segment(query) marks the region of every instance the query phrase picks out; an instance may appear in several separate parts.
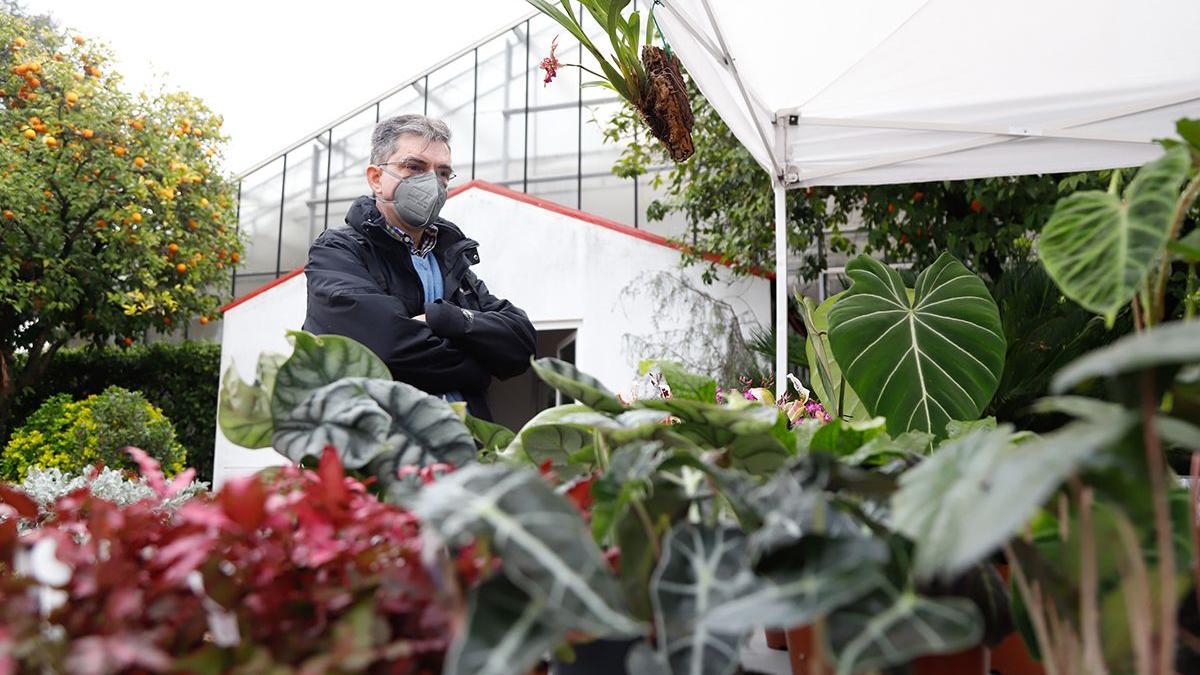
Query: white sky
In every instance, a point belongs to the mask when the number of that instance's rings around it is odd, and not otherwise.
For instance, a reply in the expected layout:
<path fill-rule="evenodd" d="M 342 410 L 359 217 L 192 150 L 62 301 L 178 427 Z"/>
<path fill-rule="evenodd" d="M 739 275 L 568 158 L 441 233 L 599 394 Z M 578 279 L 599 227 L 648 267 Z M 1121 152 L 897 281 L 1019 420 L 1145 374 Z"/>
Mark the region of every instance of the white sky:
<path fill-rule="evenodd" d="M 224 131 L 230 138 L 224 158 L 227 171 L 240 172 L 303 136 L 509 23 L 514 24 L 533 10 L 524 0 L 395 0 L 389 1 L 339 0 L 326 2 L 265 0 L 206 0 L 183 3 L 169 0 L 25 0 L 27 11 L 53 15 L 61 25 L 111 45 L 130 91 L 157 89 L 161 84 L 199 96 L 224 119 Z"/>

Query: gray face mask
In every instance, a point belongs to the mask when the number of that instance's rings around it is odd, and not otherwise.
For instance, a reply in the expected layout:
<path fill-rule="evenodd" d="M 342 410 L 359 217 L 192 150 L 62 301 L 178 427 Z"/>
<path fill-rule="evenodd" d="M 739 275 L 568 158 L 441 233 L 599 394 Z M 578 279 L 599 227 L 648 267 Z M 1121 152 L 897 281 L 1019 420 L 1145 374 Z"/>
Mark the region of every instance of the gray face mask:
<path fill-rule="evenodd" d="M 437 218 L 447 198 L 447 189 L 433 172 L 425 172 L 404 178 L 400 178 L 390 201 L 382 199 L 380 200 L 391 204 L 400 218 L 411 227 L 418 228 L 427 226 Z M 382 169 L 394 177 L 398 177 L 389 171 Z"/>

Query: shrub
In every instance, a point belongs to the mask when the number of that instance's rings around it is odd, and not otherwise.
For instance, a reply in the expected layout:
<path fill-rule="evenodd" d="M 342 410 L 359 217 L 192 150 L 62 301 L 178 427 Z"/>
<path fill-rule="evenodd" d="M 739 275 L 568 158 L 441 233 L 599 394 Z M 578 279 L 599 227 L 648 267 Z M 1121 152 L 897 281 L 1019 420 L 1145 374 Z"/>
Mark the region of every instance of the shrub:
<path fill-rule="evenodd" d="M 86 672 L 150 672 L 357 672 L 440 673 L 450 631 L 450 616 L 435 603 L 434 584 L 422 559 L 421 530 L 414 516 L 369 494 L 362 482 L 345 476 L 335 453 L 326 452 L 316 471 L 284 466 L 269 479 L 258 475 L 231 481 L 219 494 L 194 498 L 172 513 L 156 507 L 184 489 L 190 471 L 168 484 L 151 459 L 134 450 L 155 496 L 123 507 L 80 489 L 57 500 L 45 524 L 19 537 L 12 521 L 39 517 L 36 503 L 22 492 L 0 484 L 0 672 Z"/>
<path fill-rule="evenodd" d="M 96 497 L 124 506 L 155 497 L 156 493 L 149 485 L 145 478 L 130 478 L 126 473 L 106 467 L 97 470 L 91 466 L 78 473 L 64 472 L 56 468 L 43 469 L 31 466 L 21 485 L 21 489 L 43 509 L 50 510 L 60 498 L 84 488 Z M 178 493 L 162 503 L 161 508 L 175 510 L 188 500 L 207 490 L 207 484 L 194 481 Z"/>
<path fill-rule="evenodd" d="M 52 468 L 77 473 L 89 465 L 101 464 L 114 468 L 134 468 L 123 449 L 129 446 L 143 448 L 160 462 L 169 474 L 184 470 L 185 451 L 176 438 L 173 426 L 158 408 L 149 403 L 142 394 L 114 386 L 81 401 L 73 401 L 65 394 L 54 396 L 39 408 L 12 437 L 0 457 L 0 478 L 14 482 L 22 480 L 31 467 Z"/>
<path fill-rule="evenodd" d="M 145 345 L 62 350 L 57 354 L 45 373 L 35 384 L 20 395 L 14 406 L 12 431 L 48 398 L 63 392 L 77 399 L 99 393 L 113 385 L 139 391 L 173 422 L 179 442 L 186 448 L 185 466 L 196 468 L 198 480 L 211 481 L 216 421 L 216 404 L 219 380 L 220 344 L 201 342 L 185 342 L 181 344 L 156 343 Z M 0 428 L 0 448 L 9 438 Z"/>

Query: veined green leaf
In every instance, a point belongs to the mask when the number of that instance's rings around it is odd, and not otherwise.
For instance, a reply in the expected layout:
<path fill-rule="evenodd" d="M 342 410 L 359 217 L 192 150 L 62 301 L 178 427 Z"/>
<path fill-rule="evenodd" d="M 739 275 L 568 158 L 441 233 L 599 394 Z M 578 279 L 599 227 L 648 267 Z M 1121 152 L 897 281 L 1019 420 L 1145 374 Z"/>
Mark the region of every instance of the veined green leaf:
<path fill-rule="evenodd" d="M 599 412 L 620 413 L 627 408 L 597 379 L 580 371 L 571 364 L 554 358 L 543 358 L 532 362 L 533 369 L 540 379 L 563 394 Z"/>
<path fill-rule="evenodd" d="M 383 361 L 363 345 L 347 337 L 335 335 L 316 336 L 302 331 L 288 331 L 288 337 L 295 347 L 292 354 L 279 368 L 271 403 L 272 413 L 277 420 L 283 419 L 315 390 L 346 377 L 361 377 L 391 381 L 392 377 Z"/>
<path fill-rule="evenodd" d="M 1192 163 L 1186 146 L 1177 146 L 1141 168 L 1125 190 L 1123 198 L 1101 190 L 1077 192 L 1060 200 L 1037 240 L 1038 253 L 1046 269 L 1065 295 L 1086 308 L 1105 317 L 1110 327 L 1119 309 L 1131 301 L 1162 254 L 1168 239 L 1180 186 Z"/>
<path fill-rule="evenodd" d="M 818 363 L 818 377 L 813 380 L 813 388 L 818 398 L 830 414 L 848 421 L 861 420 L 870 417 L 857 394 L 843 376 L 837 361 L 833 358 L 828 336 L 829 324 L 828 313 L 843 293 L 839 293 L 832 296 L 813 308 L 811 299 L 804 299 L 809 306 L 805 319 L 808 335 L 805 346 L 808 363 Z"/>
<path fill-rule="evenodd" d="M 539 661 L 543 654 L 561 641 L 566 633 L 548 611 L 545 599 L 531 597 L 502 576 L 496 576 L 471 590 L 466 628 L 456 638 L 448 654 L 444 675 L 508 675 L 527 672 Z"/>
<path fill-rule="evenodd" d="M 998 310 L 982 281 L 949 254 L 944 254 L 919 275 L 911 301 L 899 274 L 893 269 L 864 255 L 854 259 L 846 267 L 853 284 L 831 308 L 829 339 L 833 354 L 854 390 L 859 393 L 869 414 L 886 416 L 888 432 L 894 435 L 916 429 L 943 438 L 949 420 L 977 418 L 995 391 L 1003 366 L 1006 346 Z"/>
<path fill-rule="evenodd" d="M 425 487 L 416 497 L 411 507 L 425 525 L 451 544 L 462 545 L 477 538 L 484 538 L 503 562 L 502 573 L 530 597 L 547 601 L 547 606 L 562 629 L 582 631 L 597 637 L 641 634 L 643 628 L 630 618 L 618 585 L 576 508 L 554 492 L 533 468 L 491 464 L 473 464 L 442 477 Z"/>
<path fill-rule="evenodd" d="M 1101 377 L 1111 377 L 1162 366 L 1170 366 L 1200 363 L 1200 322 L 1172 322 L 1154 326 L 1152 330 L 1137 334 L 1128 335 L 1105 347 L 1091 352 L 1064 367 L 1057 373 L 1052 382 L 1052 392 L 1061 393 L 1086 380 Z"/>

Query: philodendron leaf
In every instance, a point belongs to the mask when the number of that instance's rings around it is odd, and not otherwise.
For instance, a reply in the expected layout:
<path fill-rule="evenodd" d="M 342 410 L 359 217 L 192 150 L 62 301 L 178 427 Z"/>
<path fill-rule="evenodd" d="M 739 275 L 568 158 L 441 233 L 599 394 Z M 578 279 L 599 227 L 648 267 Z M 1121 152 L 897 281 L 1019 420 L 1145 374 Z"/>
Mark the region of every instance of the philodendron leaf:
<path fill-rule="evenodd" d="M 739 436 L 767 433 L 775 426 L 781 413 L 775 406 L 743 401 L 725 405 L 678 399 L 649 399 L 637 401 L 637 407 L 668 412 L 679 420 L 672 430 L 706 447 L 719 448 L 731 443 Z"/>
<path fill-rule="evenodd" d="M 810 451 L 825 452 L 839 456 L 846 456 L 852 454 L 865 444 L 875 438 L 886 434 L 886 421 L 882 416 L 854 421 L 835 419 L 821 426 L 812 437 L 808 447 Z"/>
<path fill-rule="evenodd" d="M 402 465 L 423 465 L 436 462 L 450 463 L 459 466 L 474 461 L 475 445 L 469 432 L 448 403 L 404 383 L 365 378 L 344 378 L 314 391 L 285 417 L 276 423 L 273 444 L 278 451 L 297 463 L 309 455 L 319 455 L 326 445 L 333 445 L 346 468 L 359 469 L 374 461 L 371 469 L 382 477 L 391 476 Z"/>
<path fill-rule="evenodd" d="M 688 372 L 682 365 L 676 362 L 663 360 L 644 360 L 639 365 L 639 374 L 644 375 L 653 367 L 657 367 L 662 374 L 670 388 L 673 398 L 701 401 L 711 403 L 716 401 L 717 383 L 713 378 Z"/>
<path fill-rule="evenodd" d="M 930 598 L 919 596 L 910 590 L 898 591 L 883 581 L 877 590 L 849 606 L 837 610 L 829 616 L 826 624 L 828 641 L 836 658 L 838 675 L 844 675 L 906 663 L 921 655 L 952 653 L 978 644 L 983 634 L 983 622 L 977 608 L 966 598 Z"/>
<path fill-rule="evenodd" d="M 618 585 L 576 508 L 552 490 L 534 469 L 497 464 L 473 464 L 442 477 L 422 489 L 410 506 L 425 526 L 451 544 L 463 545 L 480 537 L 489 543 L 491 549 L 502 561 L 503 574 L 530 597 L 546 601 L 548 610 L 561 629 L 582 631 L 596 637 L 640 634 L 643 628 L 630 618 Z"/>
<path fill-rule="evenodd" d="M 271 403 L 272 412 L 276 420 L 283 419 L 315 390 L 347 377 L 357 377 L 387 380 L 392 379 L 386 365 L 365 346 L 347 337 L 335 335 L 316 336 L 302 331 L 289 331 L 288 336 L 295 346 L 292 354 L 279 368 Z"/>
<path fill-rule="evenodd" d="M 734 601 L 753 584 L 744 535 L 736 528 L 728 526 L 703 526 L 681 521 L 664 538 L 662 557 L 651 578 L 650 589 L 653 598 L 658 650 L 674 675 L 727 675 L 738 668 L 740 640 L 747 631 L 730 629 L 707 620 L 708 615 L 728 602 Z"/>
<path fill-rule="evenodd" d="M 1200 321 L 1164 323 L 1146 332 L 1128 335 L 1105 347 L 1091 352 L 1064 367 L 1057 373 L 1052 382 L 1052 391 L 1056 393 L 1067 391 L 1083 381 L 1100 377 L 1111 377 L 1162 366 L 1170 366 L 1200 363 Z"/>
<path fill-rule="evenodd" d="M 508 446 L 515 438 L 515 433 L 503 425 L 491 422 L 466 414 L 463 420 L 467 428 L 486 453 L 493 453 Z"/>
<path fill-rule="evenodd" d="M 541 411 L 521 428 L 502 454 L 511 459 L 528 462 L 539 467 L 547 461 L 564 477 L 580 471 L 580 467 L 573 467 L 572 457 L 592 446 L 594 439 L 593 430 L 586 424 L 565 422 L 564 418 L 577 414 L 589 413 L 596 414 L 584 404 L 567 404 Z"/>
<path fill-rule="evenodd" d="M 600 412 L 615 413 L 623 412 L 625 408 L 611 391 L 592 376 L 582 373 L 571 364 L 554 358 L 543 358 L 531 362 L 535 373 L 546 383 L 564 395 Z"/>
<path fill-rule="evenodd" d="M 1061 199 L 1040 234 L 1037 245 L 1039 255 L 1046 269 L 1065 295 L 1087 309 L 1103 316 L 1110 326 L 1119 310 L 1131 301 L 1165 247 L 1171 228 L 1180 186 L 1192 163 L 1187 146 L 1176 146 L 1158 159 L 1143 166 L 1124 191 L 1123 198 L 1105 191 L 1081 191 Z"/>
<path fill-rule="evenodd" d="M 865 595 L 877 586 L 879 566 L 886 561 L 887 551 L 881 540 L 865 537 L 830 537 L 811 535 L 800 543 L 772 557 L 771 564 L 757 569 L 753 586 L 745 590 L 737 597 L 719 606 L 706 615 L 706 621 L 713 626 L 733 631 L 747 632 L 758 627 L 785 629 L 806 624 Z"/>
<path fill-rule="evenodd" d="M 977 418 L 994 393 L 1003 368 L 1005 345 L 998 309 L 981 280 L 950 255 L 945 253 L 919 275 L 911 301 L 899 274 L 893 269 L 864 255 L 856 258 L 845 267 L 853 284 L 831 308 L 829 339 L 834 356 L 854 390 L 859 393 L 869 414 L 887 417 L 887 429 L 893 436 L 915 429 L 943 438 L 949 420 Z"/>
<path fill-rule="evenodd" d="M 657 435 L 665 428 L 664 422 L 670 417 L 669 413 L 655 410 L 634 409 L 615 415 L 609 415 L 588 411 L 575 412 L 561 416 L 561 423 L 594 429 L 616 444 L 621 444 L 635 440 L 648 439 Z"/>
<path fill-rule="evenodd" d="M 270 404 L 276 376 L 280 365 L 287 359 L 286 355 L 265 353 L 260 355 L 254 384 L 247 384 L 241 380 L 234 365 L 230 364 L 223 377 L 218 411 L 218 422 L 222 432 L 230 442 L 240 446 L 253 449 L 270 447 L 274 424 Z"/>
<path fill-rule="evenodd" d="M 809 363 L 819 363 L 821 370 L 812 383 L 814 392 L 829 413 L 846 421 L 860 420 L 869 417 L 859 397 L 843 376 L 837 362 L 832 356 L 828 335 L 829 325 L 829 311 L 842 294 L 838 293 L 828 298 L 819 305 L 809 310 L 809 315 L 806 319 L 809 333 L 806 342 L 806 352 Z M 830 383 L 827 387 L 826 380 Z"/>
<path fill-rule="evenodd" d="M 447 656 L 444 675 L 508 675 L 528 672 L 541 658 L 543 654 L 561 641 L 565 634 L 564 629 L 550 618 L 545 599 L 531 597 L 500 574 L 471 589 L 469 609 L 465 629 L 456 636 Z"/>
<path fill-rule="evenodd" d="M 993 430 L 979 429 L 944 443 L 926 460 L 900 477 L 900 489 L 891 497 L 892 527 L 916 542 L 915 569 L 919 577 L 952 577 L 985 557 L 1014 535 L 1067 478 L 1079 471 L 1091 457 L 1119 440 L 1135 422 L 1133 414 L 1116 414 L 1108 419 L 1072 423 L 1050 434 L 1014 445 L 1011 425 L 1002 425 Z"/>

